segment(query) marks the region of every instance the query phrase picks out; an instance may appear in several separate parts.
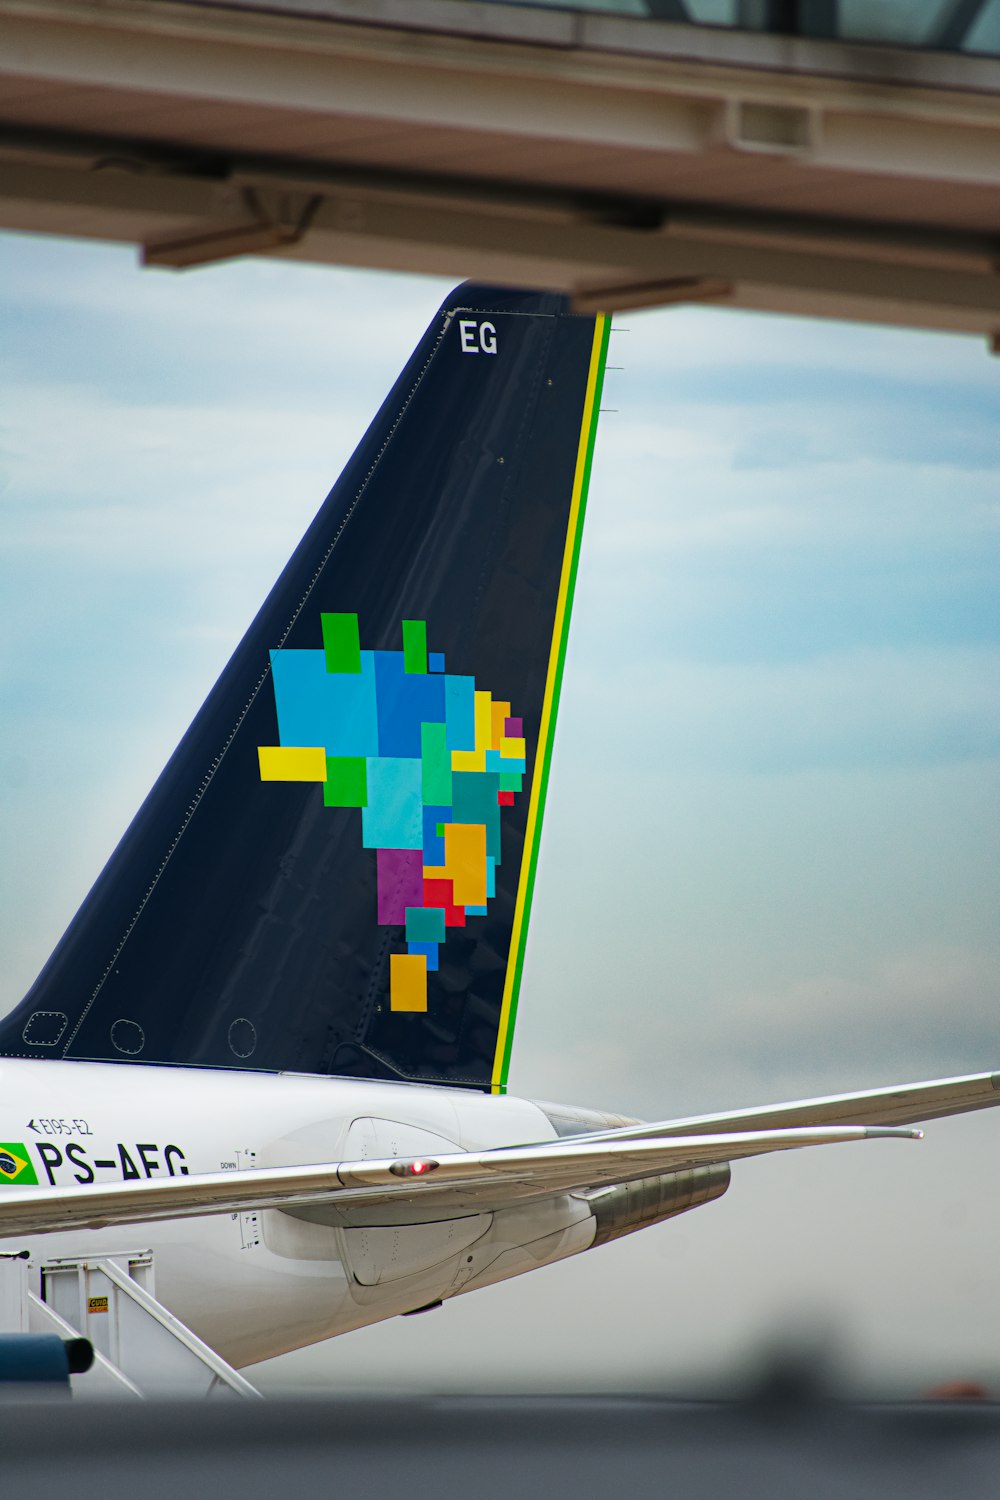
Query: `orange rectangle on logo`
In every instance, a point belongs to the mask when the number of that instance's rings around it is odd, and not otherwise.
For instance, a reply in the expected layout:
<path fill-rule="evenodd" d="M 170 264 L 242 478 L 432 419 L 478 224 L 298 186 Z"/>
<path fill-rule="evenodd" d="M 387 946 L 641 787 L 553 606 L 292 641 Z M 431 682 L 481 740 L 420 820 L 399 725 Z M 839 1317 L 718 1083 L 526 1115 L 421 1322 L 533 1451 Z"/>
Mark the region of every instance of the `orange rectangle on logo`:
<path fill-rule="evenodd" d="M 506 721 L 511 712 L 511 703 L 498 701 L 491 704 L 492 731 L 491 735 L 490 748 L 499 749 L 503 743 Z"/>
<path fill-rule="evenodd" d="M 487 902 L 486 827 L 482 824 L 446 823 L 444 829 L 446 878 L 452 879 L 455 905 L 460 906 L 484 906 Z"/>
<path fill-rule="evenodd" d="M 425 955 L 390 954 L 390 1009 L 394 1012 L 427 1012 L 427 961 Z"/>

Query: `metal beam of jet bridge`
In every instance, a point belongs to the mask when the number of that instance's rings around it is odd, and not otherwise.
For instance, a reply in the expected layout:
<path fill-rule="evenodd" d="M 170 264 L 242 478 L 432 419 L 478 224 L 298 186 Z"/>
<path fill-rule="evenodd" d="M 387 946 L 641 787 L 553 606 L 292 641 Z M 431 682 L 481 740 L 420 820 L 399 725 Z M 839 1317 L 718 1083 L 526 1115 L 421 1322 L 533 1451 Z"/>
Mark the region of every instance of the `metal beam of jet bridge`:
<path fill-rule="evenodd" d="M 961 331 L 996 339 L 1000 331 L 1000 65 L 989 59 L 744 33 L 646 20 L 452 0 L 243 0 L 0 0 L 0 227 L 136 243 L 148 266 L 184 268 L 251 253 L 568 289 L 583 311 L 688 301 Z"/>

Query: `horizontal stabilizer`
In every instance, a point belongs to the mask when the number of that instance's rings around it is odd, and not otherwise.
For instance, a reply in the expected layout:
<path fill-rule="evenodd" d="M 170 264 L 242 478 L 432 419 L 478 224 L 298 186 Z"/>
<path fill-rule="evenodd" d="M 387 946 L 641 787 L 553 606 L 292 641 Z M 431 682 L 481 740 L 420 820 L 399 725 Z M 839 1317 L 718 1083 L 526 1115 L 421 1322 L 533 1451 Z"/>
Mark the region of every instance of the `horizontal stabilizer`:
<path fill-rule="evenodd" d="M 0 1199 L 0 1238 L 189 1217 L 273 1209 L 381 1207 L 391 1205 L 440 1208 L 441 1217 L 498 1210 L 559 1193 L 578 1191 L 785 1150 L 882 1137 L 919 1138 L 919 1131 L 849 1125 L 838 1127 L 735 1132 L 635 1141 L 620 1139 L 599 1143 L 567 1141 L 473 1153 L 444 1154 L 434 1158 L 367 1160 L 197 1175 L 182 1178 L 46 1189 L 10 1189 Z"/>
<path fill-rule="evenodd" d="M 797 1130 L 808 1127 L 853 1124 L 902 1126 L 1000 1105 L 1000 1072 L 980 1074 L 894 1086 L 867 1092 L 829 1096 L 756 1108 L 656 1122 L 637 1122 L 630 1126 L 576 1136 L 577 1141 L 636 1140 L 710 1134 L 731 1131 Z"/>

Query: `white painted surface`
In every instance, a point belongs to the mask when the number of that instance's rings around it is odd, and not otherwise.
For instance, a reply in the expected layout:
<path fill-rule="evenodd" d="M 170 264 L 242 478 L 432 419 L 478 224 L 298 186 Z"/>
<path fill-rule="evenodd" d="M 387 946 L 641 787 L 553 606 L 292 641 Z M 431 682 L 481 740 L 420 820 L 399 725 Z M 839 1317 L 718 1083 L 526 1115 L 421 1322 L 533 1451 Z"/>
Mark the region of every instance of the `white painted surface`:
<path fill-rule="evenodd" d="M 401 1155 L 459 1145 L 470 1151 L 552 1139 L 555 1133 L 540 1108 L 523 1100 L 428 1087 L 312 1077 L 100 1064 L 9 1060 L 0 1064 L 0 1139 L 23 1143 L 39 1182 L 58 1185 L 234 1170 L 265 1164 L 307 1164 L 353 1157 Z M 435 1301 L 456 1289 L 501 1279 L 586 1248 L 593 1236 L 593 1221 L 584 1202 L 560 1196 L 522 1210 L 426 1225 L 335 1228 L 301 1221 L 274 1211 L 51 1235 L 0 1243 L 0 1251 L 31 1249 L 33 1266 L 56 1257 L 153 1252 L 157 1298 L 231 1364 L 242 1366 Z"/>

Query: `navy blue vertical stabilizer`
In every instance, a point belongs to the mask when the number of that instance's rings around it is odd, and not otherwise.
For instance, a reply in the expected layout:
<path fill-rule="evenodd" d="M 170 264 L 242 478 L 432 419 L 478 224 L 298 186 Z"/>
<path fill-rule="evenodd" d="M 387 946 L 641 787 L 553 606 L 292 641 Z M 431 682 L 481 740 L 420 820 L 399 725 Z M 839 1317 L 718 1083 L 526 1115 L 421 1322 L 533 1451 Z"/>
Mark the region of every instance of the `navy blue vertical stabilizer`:
<path fill-rule="evenodd" d="M 504 1040 L 509 1045 L 604 353 L 604 320 L 572 316 L 559 296 L 465 285 L 445 302 L 226 668 L 28 995 L 0 1025 L 2 1055 L 218 1066 L 497 1086 Z"/>

